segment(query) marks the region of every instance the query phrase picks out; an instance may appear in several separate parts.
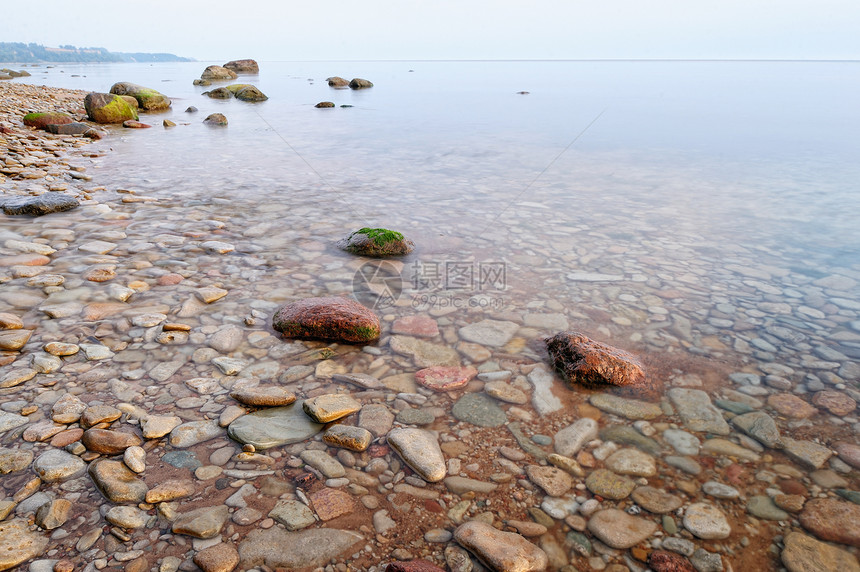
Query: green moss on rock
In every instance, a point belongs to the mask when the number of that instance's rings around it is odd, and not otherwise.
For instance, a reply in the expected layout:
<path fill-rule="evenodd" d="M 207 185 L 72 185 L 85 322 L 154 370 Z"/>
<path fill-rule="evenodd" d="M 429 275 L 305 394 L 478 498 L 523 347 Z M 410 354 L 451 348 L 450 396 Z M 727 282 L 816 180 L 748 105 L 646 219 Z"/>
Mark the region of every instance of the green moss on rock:
<path fill-rule="evenodd" d="M 133 97 L 137 100 L 139 107 L 148 111 L 154 111 L 163 110 L 169 108 L 171 104 L 171 100 L 156 90 L 129 82 L 119 82 L 112 86 L 110 93 L 122 96 L 127 95 Z"/>
<path fill-rule="evenodd" d="M 47 125 L 55 124 L 60 125 L 72 123 L 75 120 L 68 114 L 60 112 L 36 112 L 34 113 L 29 113 L 23 117 L 23 122 L 26 126 L 33 127 L 40 129 L 45 129 Z"/>
<path fill-rule="evenodd" d="M 101 124 L 105 124 L 122 123 L 128 119 L 138 120 L 138 113 L 131 106 L 118 95 L 113 94 L 92 92 L 85 97 L 84 103 L 89 119 Z"/>
<path fill-rule="evenodd" d="M 355 254 L 378 257 L 403 255 L 407 254 L 413 250 L 414 245 L 411 240 L 406 239 L 402 233 L 382 228 L 373 228 L 365 227 L 354 232 L 337 244 L 339 248 Z"/>

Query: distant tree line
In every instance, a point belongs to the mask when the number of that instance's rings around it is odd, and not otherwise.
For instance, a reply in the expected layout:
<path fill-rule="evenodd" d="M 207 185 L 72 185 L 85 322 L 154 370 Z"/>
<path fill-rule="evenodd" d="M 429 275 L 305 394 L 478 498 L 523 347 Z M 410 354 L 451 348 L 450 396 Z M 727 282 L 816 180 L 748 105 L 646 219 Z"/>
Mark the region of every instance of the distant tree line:
<path fill-rule="evenodd" d="M 0 42 L 0 62 L 11 63 L 30 63 L 49 62 L 53 63 L 76 62 L 165 62 L 194 61 L 190 58 L 186 58 L 166 53 L 132 53 L 110 52 L 104 48 L 95 47 L 89 48 L 81 48 L 70 45 L 63 45 L 58 48 L 52 48 L 33 43 L 18 43 Z"/>

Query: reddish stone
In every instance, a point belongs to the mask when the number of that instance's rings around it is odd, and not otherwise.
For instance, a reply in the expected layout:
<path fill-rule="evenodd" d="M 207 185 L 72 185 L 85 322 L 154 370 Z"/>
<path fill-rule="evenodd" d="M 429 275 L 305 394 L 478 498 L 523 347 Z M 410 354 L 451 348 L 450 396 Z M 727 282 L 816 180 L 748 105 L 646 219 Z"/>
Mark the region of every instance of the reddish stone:
<path fill-rule="evenodd" d="M 828 498 L 816 498 L 807 502 L 799 518 L 801 525 L 821 540 L 846 544 L 860 548 L 860 505 L 840 501 Z"/>
<path fill-rule="evenodd" d="M 853 413 L 857 405 L 856 401 L 847 395 L 838 391 L 826 390 L 815 393 L 812 400 L 815 405 L 826 409 L 834 415 L 843 416 Z"/>
<path fill-rule="evenodd" d="M 353 499 L 349 494 L 339 490 L 331 488 L 324 488 L 310 496 L 315 511 L 322 521 L 327 521 L 348 514 L 352 513 L 355 507 L 355 503 Z"/>
<path fill-rule="evenodd" d="M 64 447 L 81 439 L 84 432 L 82 428 L 73 428 L 61 432 L 55 435 L 50 441 L 50 445 L 59 448 Z"/>
<path fill-rule="evenodd" d="M 436 391 L 448 391 L 462 387 L 477 375 L 477 370 L 473 367 L 469 366 L 465 367 L 447 366 L 435 366 L 419 370 L 415 375 L 416 382 L 423 386 Z"/>
<path fill-rule="evenodd" d="M 273 328 L 289 338 L 305 338 L 357 343 L 369 342 L 378 339 L 380 334 L 379 318 L 369 309 L 351 299 L 340 297 L 321 297 L 304 299 L 281 307 L 276 313 L 273 319 Z"/>
<path fill-rule="evenodd" d="M 152 126 L 135 120 L 127 120 L 122 123 L 123 127 L 128 128 L 138 129 L 149 128 Z"/>
<path fill-rule="evenodd" d="M 25 115 L 22 122 L 27 126 L 39 129 L 45 129 L 47 125 L 56 124 L 68 124 L 73 122 L 74 120 L 70 115 L 60 112 L 46 112 L 42 113 L 34 113 Z"/>
<path fill-rule="evenodd" d="M 386 569 L 387 572 L 445 572 L 445 570 L 426 560 L 411 560 L 413 561 L 395 562 L 389 563 Z"/>
<path fill-rule="evenodd" d="M 683 555 L 663 550 L 655 550 L 650 555 L 648 559 L 648 566 L 655 572 L 695 572 L 695 569 L 690 561 Z"/>
<path fill-rule="evenodd" d="M 434 319 L 426 316 L 415 315 L 400 318 L 395 321 L 392 326 L 392 333 L 407 335 L 418 337 L 433 337 L 439 334 L 437 323 Z"/>
<path fill-rule="evenodd" d="M 184 277 L 178 274 L 174 273 L 170 273 L 159 277 L 157 280 L 157 284 L 162 286 L 167 285 L 175 285 L 183 281 Z"/>
<path fill-rule="evenodd" d="M 226 543 L 222 543 L 206 548 L 196 553 L 193 558 L 194 563 L 205 572 L 230 572 L 238 565 L 240 560 L 238 552 L 232 544 Z"/>
<path fill-rule="evenodd" d="M 591 386 L 608 384 L 620 386 L 640 386 L 646 383 L 645 373 L 641 364 L 635 356 L 625 351 L 590 339 L 578 332 L 569 331 L 560 333 L 546 340 L 547 349 L 556 369 L 560 371 L 568 382 Z"/>
<path fill-rule="evenodd" d="M 368 450 L 368 452 L 372 458 L 376 458 L 383 457 L 387 455 L 389 451 L 388 445 L 371 445 Z"/>
<path fill-rule="evenodd" d="M 836 444 L 835 449 L 837 454 L 841 460 L 855 468 L 860 469 L 860 446 L 852 443 L 843 442 Z"/>
<path fill-rule="evenodd" d="M 433 513 L 441 513 L 445 511 L 440 504 L 436 501 L 432 500 L 426 500 L 424 503 L 424 507 L 426 511 Z"/>
<path fill-rule="evenodd" d="M 725 468 L 725 474 L 726 478 L 732 485 L 741 485 L 745 484 L 745 478 L 747 474 L 746 470 L 740 465 L 734 463 Z"/>
<path fill-rule="evenodd" d="M 51 260 L 45 256 L 34 254 L 21 254 L 19 255 L 15 255 L 3 257 L 0 257 L 0 267 L 23 266 L 43 266 L 49 264 Z"/>
<path fill-rule="evenodd" d="M 132 446 L 139 446 L 142 442 L 140 438 L 133 434 L 102 429 L 91 428 L 84 432 L 82 439 L 83 443 L 89 451 L 105 454 L 119 454 L 124 452 L 128 448 Z"/>
<path fill-rule="evenodd" d="M 787 495 L 797 495 L 808 496 L 808 491 L 804 485 L 798 481 L 791 479 L 779 481 L 778 485 L 781 491 Z"/>
<path fill-rule="evenodd" d="M 786 393 L 770 395 L 767 401 L 768 405 L 782 415 L 792 418 L 801 419 L 809 417 L 817 413 L 817 409 L 796 395 Z"/>

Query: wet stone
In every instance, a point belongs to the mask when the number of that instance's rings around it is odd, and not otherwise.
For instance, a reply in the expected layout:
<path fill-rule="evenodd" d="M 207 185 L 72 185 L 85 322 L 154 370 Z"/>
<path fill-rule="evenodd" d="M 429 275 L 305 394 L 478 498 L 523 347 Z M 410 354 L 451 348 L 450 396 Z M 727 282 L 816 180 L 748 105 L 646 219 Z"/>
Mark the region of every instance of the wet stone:
<path fill-rule="evenodd" d="M 138 508 L 129 506 L 113 506 L 105 515 L 105 519 L 112 524 L 127 529 L 135 529 L 144 527 L 150 516 L 144 511 Z"/>
<path fill-rule="evenodd" d="M 572 457 L 587 443 L 598 437 L 598 425 L 596 421 L 590 418 L 581 418 L 572 424 L 557 432 L 554 438 L 554 448 L 557 453 L 563 456 Z"/>
<path fill-rule="evenodd" d="M 26 520 L 20 519 L 15 519 L 7 521 L 0 522 L 0 570 L 9 570 L 35 557 L 42 555 L 48 544 L 48 538 L 40 533 L 30 531 Z"/>
<path fill-rule="evenodd" d="M 503 381 L 490 381 L 485 384 L 484 389 L 485 393 L 503 402 L 521 405 L 527 404 L 529 399 L 528 395 L 521 390 Z"/>
<path fill-rule="evenodd" d="M 519 328 L 518 324 L 507 321 L 501 321 L 485 319 L 479 322 L 460 328 L 459 333 L 459 337 L 465 341 L 479 344 L 483 346 L 500 347 L 508 343 Z"/>
<path fill-rule="evenodd" d="M 732 417 L 732 424 L 767 447 L 772 448 L 782 448 L 783 444 L 781 439 L 779 430 L 774 420 L 770 416 L 763 412 L 753 412 Z"/>
<path fill-rule="evenodd" d="M 446 476 L 447 469 L 443 455 L 436 437 L 427 431 L 413 428 L 392 429 L 388 436 L 388 443 L 400 456 L 420 477 L 429 482 L 438 482 Z"/>
<path fill-rule="evenodd" d="M 727 435 L 732 431 L 718 410 L 712 405 L 710 397 L 704 391 L 684 388 L 674 388 L 668 391 L 669 398 L 681 417 L 684 424 L 690 431 L 712 433 L 720 435 Z"/>
<path fill-rule="evenodd" d="M 831 542 L 836 542 L 856 547 L 860 545 L 860 505 L 855 504 L 829 498 L 816 498 L 807 502 L 799 517 L 800 522 L 803 527 L 814 534 L 818 539 Z"/>
<path fill-rule="evenodd" d="M 716 498 L 730 500 L 736 499 L 740 497 L 740 492 L 735 488 L 729 485 L 728 485 L 714 481 L 708 481 L 702 485 L 702 491 L 707 494 Z"/>
<path fill-rule="evenodd" d="M 623 386 L 638 386 L 646 383 L 646 377 L 642 366 L 637 357 L 625 351 L 591 339 L 579 332 L 566 331 L 546 340 L 547 349 L 556 369 L 562 373 L 568 383 L 579 383 L 588 386 L 599 386 L 605 384 Z"/>
<path fill-rule="evenodd" d="M 389 344 L 392 352 L 412 358 L 415 364 L 419 367 L 425 368 L 437 366 L 447 366 L 454 367 L 459 365 L 460 359 L 457 351 L 445 345 L 435 344 L 415 338 L 401 335 L 392 335 Z"/>
<path fill-rule="evenodd" d="M 597 469 L 588 476 L 585 482 L 586 486 L 593 494 L 606 498 L 617 500 L 623 499 L 629 496 L 636 486 L 635 482 L 628 478 L 614 473 L 606 469 Z"/>
<path fill-rule="evenodd" d="M 33 460 L 34 456 L 32 450 L 20 449 L 14 449 L 0 448 L 0 474 L 7 474 L 23 470 L 27 468 Z"/>
<path fill-rule="evenodd" d="M 302 405 L 303 411 L 317 423 L 328 423 L 340 419 L 358 411 L 361 409 L 361 404 L 350 396 L 343 394 L 327 394 L 305 400 Z"/>
<path fill-rule="evenodd" d="M 844 393 L 836 391 L 825 390 L 818 392 L 813 396 L 812 401 L 816 406 L 824 408 L 834 415 L 839 416 L 843 416 L 848 415 L 854 412 L 857 406 L 856 401 Z"/>
<path fill-rule="evenodd" d="M 311 450 L 304 450 L 300 455 L 301 459 L 306 463 L 321 472 L 327 478 L 339 478 L 345 476 L 345 469 L 341 463 L 323 451 Z"/>
<path fill-rule="evenodd" d="M 29 423 L 29 419 L 24 416 L 6 412 L 0 410 L 0 434 L 15 428 L 20 427 Z"/>
<path fill-rule="evenodd" d="M 160 438 L 168 434 L 182 423 L 182 419 L 175 416 L 163 416 L 149 415 L 141 422 L 142 433 L 145 439 L 155 439 Z"/>
<path fill-rule="evenodd" d="M 169 451 L 162 456 L 162 461 L 174 467 L 188 469 L 192 471 L 202 466 L 202 464 L 193 451 Z"/>
<path fill-rule="evenodd" d="M 589 402 L 594 406 L 603 411 L 632 420 L 649 419 L 653 419 L 662 415 L 663 413 L 660 405 L 637 400 L 623 398 L 609 394 L 596 393 L 589 398 Z"/>
<path fill-rule="evenodd" d="M 257 386 L 257 387 L 235 390 L 230 393 L 231 397 L 246 405 L 258 407 L 268 407 L 285 406 L 293 403 L 296 399 L 295 394 L 279 386 Z"/>
<path fill-rule="evenodd" d="M 412 408 L 408 408 L 398 412 L 395 419 L 399 423 L 406 425 L 425 425 L 435 422 L 435 416 L 429 411 L 425 409 Z"/>
<path fill-rule="evenodd" d="M 218 506 L 208 507 L 198 509 L 179 515 L 172 525 L 172 531 L 177 534 L 183 534 L 197 538 L 205 539 L 212 538 L 218 535 L 229 517 L 229 510 L 227 506 L 219 505 Z"/>
<path fill-rule="evenodd" d="M 362 408 L 359 414 L 358 426 L 367 429 L 375 437 L 379 437 L 387 434 L 393 424 L 395 417 L 385 405 L 381 404 L 368 404 Z"/>
<path fill-rule="evenodd" d="M 173 429 L 170 434 L 169 441 L 171 446 L 179 448 L 187 448 L 206 441 L 219 437 L 223 435 L 223 430 L 215 420 L 205 420 L 201 421 L 195 421 L 182 424 Z"/>
<path fill-rule="evenodd" d="M 605 467 L 610 470 L 618 474 L 647 477 L 653 476 L 657 473 L 656 461 L 653 457 L 641 451 L 627 448 L 617 451 L 605 460 Z"/>
<path fill-rule="evenodd" d="M 313 511 L 307 505 L 295 500 L 280 500 L 267 515 L 280 523 L 290 531 L 296 531 L 308 527 L 316 522 Z"/>
<path fill-rule="evenodd" d="M 72 508 L 72 504 L 69 500 L 63 499 L 56 499 L 39 507 L 35 514 L 35 521 L 38 526 L 46 530 L 53 530 L 63 526 L 68 519 Z"/>
<path fill-rule="evenodd" d="M 637 488 L 632 492 L 631 497 L 639 506 L 652 513 L 657 514 L 666 514 L 675 511 L 683 504 L 683 500 L 679 497 L 666 492 L 660 489 L 648 486 L 642 486 Z"/>
<path fill-rule="evenodd" d="M 530 480 L 544 490 L 547 495 L 554 497 L 562 497 L 574 484 L 573 478 L 567 473 L 557 468 L 546 466 L 529 465 L 525 470 Z"/>
<path fill-rule="evenodd" d="M 65 451 L 57 449 L 49 449 L 41 454 L 33 463 L 33 469 L 40 478 L 46 482 L 53 482 L 64 481 L 84 474 L 86 470 L 86 463 L 80 458 Z"/>
<path fill-rule="evenodd" d="M 684 527 L 694 535 L 699 538 L 708 540 L 713 539 L 723 539 L 728 537 L 731 532 L 731 528 L 725 516 L 721 510 L 715 506 L 707 503 L 693 503 L 686 509 L 683 520 Z"/>
<path fill-rule="evenodd" d="M 760 460 L 760 455 L 750 450 L 725 439 L 713 438 L 715 439 L 706 439 L 703 443 L 701 452 L 713 455 L 723 455 L 731 457 L 737 457 L 744 460 L 756 462 Z"/>
<path fill-rule="evenodd" d="M 855 556 L 840 548 L 817 540 L 807 535 L 797 532 L 789 532 L 785 537 L 784 541 L 785 547 L 780 555 L 782 562 L 790 572 L 860 572 L 860 566 Z"/>
<path fill-rule="evenodd" d="M 87 407 L 83 412 L 80 418 L 81 427 L 87 428 L 102 423 L 110 423 L 120 418 L 123 412 L 114 407 L 105 405 L 99 405 L 97 406 Z"/>
<path fill-rule="evenodd" d="M 89 467 L 89 473 L 97 487 L 108 500 L 115 503 L 143 503 L 148 489 L 145 483 L 141 480 L 121 462 L 109 460 L 102 460 L 91 463 Z"/>
<path fill-rule="evenodd" d="M 473 393 L 469 393 L 464 395 L 454 403 L 451 410 L 452 414 L 456 419 L 482 427 L 497 427 L 503 425 L 507 420 L 505 412 L 498 406 L 497 402 L 485 394 Z"/>
<path fill-rule="evenodd" d="M 607 545 L 617 549 L 625 549 L 635 546 L 649 537 L 657 530 L 657 524 L 647 519 L 630 515 L 623 511 L 615 509 L 606 509 L 594 513 L 588 521 L 588 530 Z"/>
<path fill-rule="evenodd" d="M 116 431 L 92 428 L 84 432 L 82 440 L 83 444 L 91 451 L 103 454 L 113 455 L 123 453 L 127 448 L 141 445 L 141 439 L 135 435 L 128 433 Z"/>
<path fill-rule="evenodd" d="M 230 572 L 235 569 L 239 562 L 239 555 L 236 549 L 232 544 L 226 543 L 221 543 L 201 550 L 194 555 L 193 560 L 196 565 L 204 572 Z"/>
<path fill-rule="evenodd" d="M 467 367 L 451 367 L 437 366 L 419 370 L 415 375 L 415 379 L 418 384 L 436 391 L 448 391 L 462 387 L 477 375 L 477 370 L 471 366 Z"/>
<path fill-rule="evenodd" d="M 344 425 L 333 425 L 323 434 L 323 441 L 330 445 L 358 452 L 365 451 L 370 445 L 374 436 L 366 429 L 359 427 Z"/>
<path fill-rule="evenodd" d="M 786 394 L 775 394 L 768 397 L 767 404 L 775 410 L 781 415 L 795 419 L 804 419 L 810 417 L 819 411 L 817 409 L 796 395 L 784 393 Z"/>
<path fill-rule="evenodd" d="M 348 493 L 332 488 L 323 488 L 311 495 L 310 498 L 314 509 L 321 520 L 326 522 L 335 518 L 352 513 L 355 507 L 355 503 L 352 498 Z"/>
<path fill-rule="evenodd" d="M 257 529 L 250 532 L 239 544 L 240 568 L 244 570 L 264 564 L 270 568 L 300 569 L 324 565 L 332 559 L 352 549 L 356 544 L 365 540 L 360 534 L 354 532 L 327 528 L 316 528 L 293 532 L 274 527 L 267 529 Z M 289 546 L 290 550 L 282 550 L 283 546 Z"/>
<path fill-rule="evenodd" d="M 633 428 L 625 425 L 614 425 L 603 428 L 599 433 L 600 438 L 606 441 L 613 441 L 620 444 L 631 445 L 651 455 L 658 455 L 661 451 L 661 446 L 654 439 L 644 436 Z"/>
<path fill-rule="evenodd" d="M 668 429 L 662 433 L 663 440 L 674 448 L 677 453 L 681 455 L 698 455 L 700 449 L 701 443 L 697 437 L 685 431 L 674 429 Z"/>
<path fill-rule="evenodd" d="M 822 467 L 832 455 L 832 451 L 828 448 L 810 441 L 802 440 L 797 440 L 787 437 L 783 437 L 784 451 L 789 457 L 809 468 L 818 469 Z"/>
<path fill-rule="evenodd" d="M 545 570 L 548 564 L 548 559 L 545 552 L 518 534 L 500 531 L 487 524 L 477 521 L 472 521 L 461 525 L 454 531 L 454 539 L 462 546 L 474 554 L 492 570 L 503 570 L 507 572 L 537 572 Z"/>
<path fill-rule="evenodd" d="M 746 508 L 749 513 L 757 518 L 768 520 L 780 521 L 789 519 L 790 515 L 775 505 L 773 501 L 770 497 L 763 495 L 757 495 L 752 497 L 748 500 Z"/>
<path fill-rule="evenodd" d="M 146 493 L 145 501 L 150 504 L 154 504 L 162 502 L 168 502 L 179 499 L 188 497 L 194 494 L 196 490 L 194 482 L 190 480 L 182 480 L 172 479 L 160 483 Z"/>

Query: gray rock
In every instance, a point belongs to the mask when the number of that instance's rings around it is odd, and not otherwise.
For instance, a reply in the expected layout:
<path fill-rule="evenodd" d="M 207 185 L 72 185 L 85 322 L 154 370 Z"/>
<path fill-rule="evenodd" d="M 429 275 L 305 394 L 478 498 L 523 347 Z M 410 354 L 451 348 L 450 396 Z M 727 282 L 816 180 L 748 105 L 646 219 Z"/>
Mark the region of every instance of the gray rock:
<path fill-rule="evenodd" d="M 27 424 L 29 421 L 28 417 L 11 413 L 0 411 L 0 434 L 10 430 Z"/>
<path fill-rule="evenodd" d="M 624 398 L 609 394 L 597 393 L 589 397 L 589 402 L 594 406 L 603 411 L 632 420 L 653 419 L 663 414 L 661 407 L 657 404 L 636 400 Z"/>
<path fill-rule="evenodd" d="M 681 417 L 684 424 L 690 431 L 713 433 L 720 435 L 727 435 L 732 431 L 717 408 L 712 404 L 709 396 L 704 391 L 684 388 L 674 388 L 668 391 L 669 398 Z"/>
<path fill-rule="evenodd" d="M 305 528 L 316 522 L 313 511 L 307 505 L 295 500 L 280 500 L 267 515 L 285 526 L 288 531 L 295 531 Z"/>
<path fill-rule="evenodd" d="M 179 515 L 172 524 L 172 531 L 177 534 L 185 534 L 197 538 L 207 539 L 212 538 L 219 534 L 229 517 L 229 510 L 227 506 L 223 505 L 217 505 L 198 509 Z"/>
<path fill-rule="evenodd" d="M 574 457 L 579 450 L 587 443 L 598 437 L 598 425 L 596 421 L 590 418 L 581 418 L 572 424 L 557 432 L 554 438 L 554 449 L 559 454 L 568 457 Z"/>
<path fill-rule="evenodd" d="M 746 509 L 752 515 L 758 518 L 767 520 L 784 521 L 789 520 L 790 516 L 787 512 L 781 509 L 775 505 L 771 498 L 765 495 L 756 495 L 749 499 Z"/>
<path fill-rule="evenodd" d="M 388 443 L 400 456 L 420 477 L 429 482 L 438 482 L 445 477 L 447 470 L 444 457 L 436 437 L 431 433 L 420 429 L 410 428 L 398 428 L 391 431 L 388 436 Z"/>
<path fill-rule="evenodd" d="M 311 437 L 323 429 L 324 425 L 312 421 L 303 411 L 301 400 L 290 405 L 258 411 L 238 418 L 229 425 L 228 430 L 229 436 L 240 443 L 253 445 L 258 449 L 266 449 L 282 445 L 295 443 L 303 441 Z"/>
<path fill-rule="evenodd" d="M 169 442 L 171 446 L 179 448 L 187 448 L 206 441 L 219 437 L 223 435 L 223 430 L 218 424 L 217 420 L 203 420 L 184 423 L 174 428 L 170 433 Z"/>
<path fill-rule="evenodd" d="M 458 420 L 463 421 L 482 427 L 497 427 L 503 425 L 507 420 L 506 414 L 499 406 L 496 401 L 484 394 L 480 393 L 467 393 L 454 403 L 451 410 L 453 416 Z"/>
<path fill-rule="evenodd" d="M 806 466 L 813 469 L 820 469 L 832 455 L 832 451 L 828 448 L 810 441 L 802 440 L 797 440 L 787 437 L 783 437 L 784 451 L 789 457 Z"/>
<path fill-rule="evenodd" d="M 460 338 L 466 341 L 492 347 L 501 347 L 508 343 L 519 328 L 517 323 L 506 321 L 501 321 L 485 319 L 479 322 L 460 328 L 459 333 Z"/>
<path fill-rule="evenodd" d="M 272 569 L 279 568 L 298 569 L 322 566 L 326 564 L 332 559 L 350 550 L 358 544 L 364 542 L 364 538 L 355 532 L 324 528 L 309 529 L 296 532 L 290 532 L 276 527 L 264 530 L 258 529 L 252 531 L 239 543 L 240 569 L 247 570 L 256 566 L 265 565 Z M 283 547 L 290 547 L 286 551 Z"/>
<path fill-rule="evenodd" d="M 672 446 L 679 455 L 698 455 L 701 444 L 697 437 L 685 431 L 676 429 L 668 429 L 662 433 L 663 439 L 671 446 Z"/>
<path fill-rule="evenodd" d="M 767 414 L 763 412 L 752 412 L 732 417 L 732 424 L 767 447 L 781 449 L 783 446 L 779 430 L 774 420 Z"/>
<path fill-rule="evenodd" d="M 492 570 L 516 572 L 537 572 L 545 570 L 548 565 L 548 558 L 545 552 L 518 534 L 509 532 L 502 532 L 487 524 L 477 521 L 470 521 L 459 526 L 454 532 L 454 537 L 457 542 L 476 556 Z"/>
<path fill-rule="evenodd" d="M 2 206 L 3 210 L 6 215 L 20 215 L 41 216 L 53 213 L 67 211 L 78 207 L 80 204 L 74 197 L 63 193 L 45 193 L 35 197 L 30 196 L 7 199 L 2 202 Z"/>
<path fill-rule="evenodd" d="M 339 478 L 345 476 L 345 470 L 341 463 L 323 451 L 313 450 L 306 450 L 301 452 L 300 457 L 306 463 L 319 471 L 327 478 Z"/>
<path fill-rule="evenodd" d="M 57 449 L 49 449 L 40 455 L 33 464 L 33 468 L 37 475 L 45 482 L 53 482 L 64 481 L 84 474 L 87 468 L 86 464 L 82 459 L 63 450 Z"/>
<path fill-rule="evenodd" d="M 620 549 L 625 549 L 636 545 L 650 537 L 657 530 L 657 524 L 650 520 L 630 515 L 623 511 L 615 509 L 606 509 L 594 513 L 588 521 L 588 530 L 603 542 L 613 548 Z"/>
<path fill-rule="evenodd" d="M 532 385 L 534 389 L 532 396 L 532 404 L 540 415 L 547 415 L 563 408 L 561 400 L 551 392 L 554 382 L 556 376 L 541 364 L 534 368 L 528 375 L 528 380 Z"/>
<path fill-rule="evenodd" d="M 707 494 L 716 498 L 732 500 L 740 497 L 740 492 L 734 487 L 714 481 L 708 481 L 702 485 L 702 491 Z"/>
<path fill-rule="evenodd" d="M 395 419 L 395 415 L 383 404 L 367 404 L 360 410 L 358 423 L 359 427 L 366 429 L 377 438 L 386 434 L 389 432 Z"/>
<path fill-rule="evenodd" d="M 728 537 L 731 533 L 731 528 L 724 513 L 717 507 L 709 503 L 699 502 L 691 505 L 686 509 L 683 520 L 684 527 L 694 535 L 699 538 L 707 540 L 714 539 L 723 539 Z"/>

